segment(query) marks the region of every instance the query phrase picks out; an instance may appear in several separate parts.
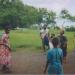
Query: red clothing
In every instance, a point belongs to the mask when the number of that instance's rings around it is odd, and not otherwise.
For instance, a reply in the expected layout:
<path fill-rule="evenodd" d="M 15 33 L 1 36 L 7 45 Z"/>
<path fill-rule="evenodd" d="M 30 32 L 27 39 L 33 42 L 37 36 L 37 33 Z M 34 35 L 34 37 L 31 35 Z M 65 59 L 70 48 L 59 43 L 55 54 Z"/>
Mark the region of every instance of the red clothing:
<path fill-rule="evenodd" d="M 10 51 L 7 47 L 3 46 L 6 45 L 9 47 L 9 36 L 8 35 L 4 33 L 1 40 L 1 43 L 4 44 L 4 45 L 1 45 L 0 46 L 0 65 L 4 65 L 11 64 L 11 52 Z"/>

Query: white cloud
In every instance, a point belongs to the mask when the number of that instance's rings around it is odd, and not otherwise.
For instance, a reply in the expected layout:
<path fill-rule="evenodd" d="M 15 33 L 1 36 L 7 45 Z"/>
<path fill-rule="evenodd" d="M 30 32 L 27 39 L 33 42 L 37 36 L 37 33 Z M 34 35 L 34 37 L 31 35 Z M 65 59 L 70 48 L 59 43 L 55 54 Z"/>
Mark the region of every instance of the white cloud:
<path fill-rule="evenodd" d="M 67 6 L 70 2 L 72 0 L 21 0 L 26 4 L 27 4 L 37 7 L 43 7 L 48 9 L 49 10 L 53 9 L 53 10 L 58 12 L 62 9 L 66 7 L 67 7 Z"/>
<path fill-rule="evenodd" d="M 75 4 L 75 0 L 22 0 L 24 4 L 26 4 L 37 7 L 46 8 L 49 10 L 52 10 L 57 12 L 58 13 L 63 9 L 65 8 L 71 12 L 71 14 L 75 15 L 75 7 L 74 9 Z M 59 26 L 61 23 L 63 22 L 59 22 Z M 68 24 L 69 26 L 69 23 Z M 70 25 L 71 25 L 71 24 L 70 23 Z"/>

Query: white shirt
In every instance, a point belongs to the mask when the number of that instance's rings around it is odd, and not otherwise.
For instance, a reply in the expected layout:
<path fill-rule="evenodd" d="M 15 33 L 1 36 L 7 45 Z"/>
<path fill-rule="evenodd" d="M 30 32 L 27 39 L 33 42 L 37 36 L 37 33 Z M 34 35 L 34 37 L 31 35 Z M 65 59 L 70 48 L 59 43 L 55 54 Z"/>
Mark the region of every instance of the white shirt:
<path fill-rule="evenodd" d="M 49 48 L 52 49 L 54 48 L 52 43 L 53 42 L 49 41 Z"/>
<path fill-rule="evenodd" d="M 45 30 L 43 29 L 40 30 L 42 40 L 47 34 L 48 36 L 49 30 L 47 29 Z"/>

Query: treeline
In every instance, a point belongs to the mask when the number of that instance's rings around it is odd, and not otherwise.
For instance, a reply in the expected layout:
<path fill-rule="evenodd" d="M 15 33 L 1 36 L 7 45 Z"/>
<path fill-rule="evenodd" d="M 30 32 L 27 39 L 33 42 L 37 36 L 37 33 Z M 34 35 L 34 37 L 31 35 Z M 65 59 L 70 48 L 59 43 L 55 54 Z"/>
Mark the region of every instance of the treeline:
<path fill-rule="evenodd" d="M 52 22 L 50 23 L 54 23 L 54 21 L 56 14 L 55 13 L 51 11 L 49 12 L 45 9 L 44 8 L 40 8 L 38 9 L 31 6 L 25 5 L 23 4 L 21 0 L 0 0 L 0 28 L 3 28 L 5 26 L 3 25 L 8 25 L 9 24 L 12 28 L 21 27 L 21 28 L 24 27 L 30 27 L 30 25 L 35 24 L 39 24 L 43 21 L 42 17 L 43 19 L 44 15 L 48 14 L 47 15 L 50 17 L 46 19 L 48 19 L 47 22 L 47 23 Z"/>
<path fill-rule="evenodd" d="M 56 13 L 52 11 L 48 11 L 47 9 L 43 8 L 38 8 L 40 9 L 31 6 L 25 5 L 23 4 L 21 0 L 0 0 L 0 28 L 4 28 L 3 27 L 8 25 L 12 28 L 20 27 L 21 28 L 31 27 L 31 25 L 36 24 L 40 25 L 41 23 L 45 23 L 51 25 L 49 24 L 54 25 L 56 24 L 56 21 L 55 21 L 57 17 Z M 62 10 L 60 14 L 60 16 L 61 18 L 68 19 L 72 21 L 75 21 L 75 17 L 71 16 L 68 12 L 69 11 L 63 10 Z"/>
<path fill-rule="evenodd" d="M 69 27 L 64 28 L 66 29 L 66 31 L 74 32 L 75 31 L 75 27 L 73 26 Z"/>

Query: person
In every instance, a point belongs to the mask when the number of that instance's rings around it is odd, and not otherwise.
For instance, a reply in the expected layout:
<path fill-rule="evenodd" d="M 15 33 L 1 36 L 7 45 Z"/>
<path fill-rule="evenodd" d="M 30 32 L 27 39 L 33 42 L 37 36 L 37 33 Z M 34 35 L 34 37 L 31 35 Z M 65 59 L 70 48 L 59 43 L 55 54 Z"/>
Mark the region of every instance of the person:
<path fill-rule="evenodd" d="M 67 51 L 67 39 L 65 35 L 64 37 L 64 30 L 62 30 L 61 29 L 60 34 L 58 37 L 60 42 L 60 48 L 62 49 L 63 53 L 63 57 L 64 63 L 66 63 Z"/>
<path fill-rule="evenodd" d="M 51 34 L 51 36 L 49 42 L 49 48 L 52 49 L 53 47 L 52 41 L 55 36 L 55 34 Z"/>
<path fill-rule="evenodd" d="M 11 72 L 11 70 L 9 68 L 11 64 L 11 51 L 9 41 L 9 34 L 8 36 L 9 32 L 9 29 L 7 28 L 5 28 L 5 30 L 0 41 L 0 64 L 2 67 L 1 71 L 4 72 Z"/>
<path fill-rule="evenodd" d="M 49 30 L 47 29 L 47 25 L 44 25 L 43 29 L 40 30 L 40 35 L 42 42 L 42 46 L 45 53 L 46 47 L 46 45 L 49 50 Z"/>
<path fill-rule="evenodd" d="M 54 47 L 53 49 L 48 51 L 47 56 L 47 62 L 45 68 L 44 73 L 46 73 L 48 67 L 48 73 L 49 75 L 56 74 L 54 75 L 59 75 L 63 74 L 63 62 L 62 64 L 63 60 L 63 53 L 61 49 L 62 48 L 58 48 L 59 42 L 58 38 L 54 37 L 56 38 L 53 38 L 52 42 Z"/>

